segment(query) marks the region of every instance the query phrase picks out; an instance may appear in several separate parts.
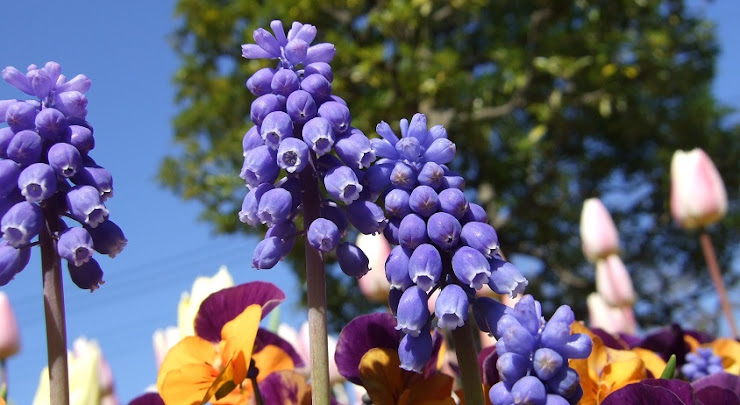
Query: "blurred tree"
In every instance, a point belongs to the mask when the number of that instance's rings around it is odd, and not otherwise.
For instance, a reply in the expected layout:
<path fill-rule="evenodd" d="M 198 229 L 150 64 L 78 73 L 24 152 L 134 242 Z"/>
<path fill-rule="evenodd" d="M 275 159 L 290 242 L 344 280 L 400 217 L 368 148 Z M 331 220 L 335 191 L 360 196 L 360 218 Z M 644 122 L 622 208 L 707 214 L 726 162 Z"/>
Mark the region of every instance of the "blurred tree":
<path fill-rule="evenodd" d="M 718 50 L 713 25 L 678 0 L 577 0 L 573 2 L 456 0 L 313 1 L 179 0 L 175 13 L 180 23 L 172 39 L 182 65 L 175 75 L 179 113 L 174 120 L 176 149 L 162 163 L 159 178 L 163 184 L 185 199 L 197 199 L 203 206 L 202 217 L 221 233 L 250 232 L 250 228 L 238 222 L 236 214 L 247 191 L 237 175 L 242 164 L 241 139 L 248 128 L 251 95 L 243 85 L 248 77 L 265 63 L 241 59 L 240 44 L 253 42 L 251 32 L 277 18 L 287 23 L 296 20 L 318 26 L 319 41 L 336 44 L 333 91 L 348 101 L 355 126 L 370 134 L 382 119 L 397 129 L 399 119 L 419 111 L 427 114 L 429 124 L 444 124 L 460 152 L 452 167 L 464 174 L 470 188 L 485 205 L 500 236 L 502 249 L 525 269 L 530 280 L 529 291 L 543 300 L 547 312 L 563 301 L 573 305 L 580 318 L 585 317 L 585 295 L 593 289 L 593 268 L 585 262 L 580 249 L 578 221 L 583 199 L 600 196 L 613 215 L 621 233 L 623 257 L 632 274 L 640 297 L 636 311 L 644 327 L 678 319 L 682 324 L 714 329 L 714 306 L 698 305 L 696 299 L 711 289 L 695 236 L 686 234 L 671 222 L 668 206 L 669 164 L 674 149 L 705 148 L 723 174 L 731 201 L 728 219 L 712 230 L 730 285 L 737 285 L 737 269 L 728 267 L 740 239 L 738 205 L 740 146 L 739 129 L 721 125 L 726 112 L 709 92 Z M 369 305 L 351 291 L 353 281 L 333 276 L 329 286 L 334 327 Z M 296 274 L 303 275 L 297 256 Z"/>

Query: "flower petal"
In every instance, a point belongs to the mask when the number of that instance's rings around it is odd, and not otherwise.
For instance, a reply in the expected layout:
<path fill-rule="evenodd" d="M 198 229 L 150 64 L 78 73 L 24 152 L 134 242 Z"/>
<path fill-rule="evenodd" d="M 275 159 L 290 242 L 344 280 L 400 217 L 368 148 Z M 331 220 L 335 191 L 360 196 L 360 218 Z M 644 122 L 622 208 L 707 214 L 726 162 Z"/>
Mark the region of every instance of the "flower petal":
<path fill-rule="evenodd" d="M 400 368 L 400 361 L 396 349 L 384 348 L 372 348 L 362 358 L 358 367 L 358 373 L 360 377 L 361 384 L 366 390 L 373 403 L 380 404 L 396 404 L 404 388 L 403 373 L 405 371 Z"/>
<path fill-rule="evenodd" d="M 350 381 L 356 384 L 362 384 L 358 368 L 364 355 L 372 348 L 384 348 L 396 350 L 401 338 L 400 333 L 394 329 L 396 321 L 391 314 L 383 313 L 376 313 L 356 317 L 345 326 L 339 336 L 335 356 L 335 360 L 340 374 Z"/>
<path fill-rule="evenodd" d="M 625 404 L 646 405 L 652 405 L 656 404 L 665 405 L 688 405 L 694 403 L 690 385 L 683 381 L 678 380 L 656 379 L 647 379 L 638 383 L 630 384 L 606 397 L 600 404 L 605 405 Z"/>
<path fill-rule="evenodd" d="M 285 370 L 279 372 L 273 373 L 258 384 L 263 398 L 270 398 L 270 403 L 281 404 L 311 405 L 311 387 L 306 383 L 306 379 L 298 373 L 291 370 Z"/>
<path fill-rule="evenodd" d="M 252 358 L 255 362 L 255 366 L 259 371 L 257 378 L 258 382 L 263 380 L 273 373 L 288 370 L 293 370 L 295 367 L 290 355 L 279 347 L 272 345 L 267 345 L 260 351 L 253 354 Z"/>
<path fill-rule="evenodd" d="M 257 353 L 267 346 L 270 345 L 276 346 L 284 351 L 292 360 L 295 367 L 298 368 L 305 366 L 304 360 L 290 342 L 289 342 L 278 335 L 265 329 L 259 328 L 255 342 L 254 352 Z"/>
<path fill-rule="evenodd" d="M 251 305 L 256 304 L 262 307 L 261 313 L 264 318 L 272 309 L 285 299 L 285 294 L 277 287 L 271 283 L 255 281 L 224 289 L 212 294 L 203 301 L 195 317 L 194 326 L 196 335 L 215 343 L 221 341 L 221 332 L 224 325 L 235 318 Z"/>
<path fill-rule="evenodd" d="M 159 391 L 162 392 L 164 379 L 169 373 L 177 370 L 181 370 L 188 365 L 193 364 L 203 364 L 208 365 L 213 369 L 210 365 L 219 357 L 215 345 L 210 342 L 195 336 L 187 336 L 170 349 L 163 361 L 159 371 L 156 385 Z M 191 376 L 194 381 L 199 381 L 200 374 Z M 213 372 L 217 373 L 215 368 Z"/>
<path fill-rule="evenodd" d="M 200 363 L 202 364 L 188 364 L 184 365 L 180 368 L 172 370 L 166 374 L 158 388 L 160 395 L 165 403 L 188 405 L 205 404 L 210 397 L 209 392 L 213 384 L 217 378 L 217 370 L 213 368 L 210 364 Z"/>
<path fill-rule="evenodd" d="M 254 304 L 248 306 L 244 311 L 235 318 L 224 325 L 221 332 L 221 339 L 225 342 L 221 354 L 223 364 L 228 364 L 227 368 L 233 368 L 233 373 L 232 381 L 236 384 L 241 384 L 246 377 L 250 359 L 251 359 L 256 336 L 261 318 L 262 311 L 260 305 Z"/>
<path fill-rule="evenodd" d="M 133 399 L 128 405 L 165 405 L 165 404 L 159 393 L 155 392 L 150 392 L 139 396 Z M 5 405 L 5 404 L 0 397 L 0 405 Z"/>
<path fill-rule="evenodd" d="M 406 389 L 402 395 L 402 398 L 408 398 L 406 403 L 411 404 L 437 405 L 454 405 L 455 402 L 451 395 L 454 380 L 451 376 L 441 373 L 437 373 L 421 380 Z"/>

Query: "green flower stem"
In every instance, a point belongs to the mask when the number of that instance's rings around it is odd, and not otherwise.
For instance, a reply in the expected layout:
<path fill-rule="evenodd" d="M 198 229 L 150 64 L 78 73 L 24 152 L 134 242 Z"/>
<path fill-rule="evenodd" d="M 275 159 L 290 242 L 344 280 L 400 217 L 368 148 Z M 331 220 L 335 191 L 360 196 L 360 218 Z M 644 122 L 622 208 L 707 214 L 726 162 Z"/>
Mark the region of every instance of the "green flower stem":
<path fill-rule="evenodd" d="M 7 402 L 8 395 L 7 372 L 7 362 L 5 358 L 0 358 L 0 397 Z"/>
<path fill-rule="evenodd" d="M 720 271 L 717 258 L 713 246 L 711 238 L 706 231 L 700 233 L 700 242 L 709 271 L 711 278 L 720 300 L 720 304 L 732 333 L 732 337 L 736 339 L 739 337 L 738 332 L 731 305 L 728 298 L 727 293 Z"/>
<path fill-rule="evenodd" d="M 46 324 L 47 346 L 50 387 L 50 404 L 69 405 L 69 387 L 66 330 L 61 265 L 61 259 L 57 252 L 57 242 L 53 235 L 57 225 L 56 205 L 51 201 L 47 201 L 47 205 L 43 207 L 44 219 L 40 235 L 40 242 L 45 316 Z"/>
<path fill-rule="evenodd" d="M 464 394 L 465 405 L 484 405 L 485 403 L 480 372 L 474 338 L 471 326 L 471 321 L 467 321 L 462 327 L 459 327 L 452 331 L 452 336 L 461 376 L 461 380 Z"/>
<path fill-rule="evenodd" d="M 308 316 L 310 345 L 312 400 L 312 404 L 330 404 L 330 394 L 328 356 L 327 311 L 324 261 L 320 252 L 306 243 L 305 248 Z M 312 222 L 319 217 L 321 200 L 314 168 L 309 164 L 300 174 L 304 223 L 304 229 L 307 230 Z"/>

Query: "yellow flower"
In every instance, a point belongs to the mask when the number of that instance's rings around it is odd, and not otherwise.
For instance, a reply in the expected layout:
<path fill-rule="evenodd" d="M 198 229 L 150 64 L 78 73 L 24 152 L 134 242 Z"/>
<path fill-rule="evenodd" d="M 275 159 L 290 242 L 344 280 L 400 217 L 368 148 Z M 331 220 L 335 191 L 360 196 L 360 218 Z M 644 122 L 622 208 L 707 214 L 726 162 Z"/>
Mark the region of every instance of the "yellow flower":
<path fill-rule="evenodd" d="M 70 405 L 98 405 L 101 397 L 99 375 L 99 369 L 101 362 L 101 351 L 99 345 L 94 341 L 88 341 L 82 338 L 74 342 L 75 352 L 68 352 L 68 370 L 70 389 Z M 48 368 L 47 366 L 42 372 L 38 388 L 33 401 L 33 405 L 46 405 L 50 403 L 50 398 Z"/>
<path fill-rule="evenodd" d="M 665 362 L 656 354 L 646 349 L 624 350 L 619 350 L 608 348 L 599 337 L 591 333 L 589 329 L 579 323 L 574 323 L 571 327 L 572 333 L 587 333 L 593 341 L 593 348 L 590 356 L 586 359 L 578 359 L 570 360 L 569 365 L 579 374 L 583 396 L 578 404 L 585 405 L 600 404 L 609 394 L 629 384 L 648 378 L 648 370 L 655 376 L 659 376 L 665 367 Z"/>
<path fill-rule="evenodd" d="M 359 373 L 363 384 L 374 404 L 379 405 L 451 405 L 455 403 L 451 396 L 453 381 L 452 377 L 441 373 L 435 373 L 426 378 L 421 374 L 407 371 L 400 368 L 400 360 L 396 350 L 384 348 L 373 348 L 363 356 L 359 366 Z"/>
<path fill-rule="evenodd" d="M 210 277 L 198 277 L 194 282 L 190 293 L 185 292 L 183 293 L 178 306 L 178 326 L 181 338 L 194 335 L 193 322 L 201 303 L 214 292 L 233 286 L 234 282 L 226 267 L 222 266 L 214 276 Z"/>

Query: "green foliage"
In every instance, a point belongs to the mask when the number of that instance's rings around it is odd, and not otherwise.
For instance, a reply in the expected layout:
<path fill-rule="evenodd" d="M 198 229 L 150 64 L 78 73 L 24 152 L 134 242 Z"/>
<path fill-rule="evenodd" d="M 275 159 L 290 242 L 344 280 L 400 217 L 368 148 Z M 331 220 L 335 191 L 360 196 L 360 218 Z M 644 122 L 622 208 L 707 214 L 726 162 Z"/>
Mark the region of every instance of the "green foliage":
<path fill-rule="evenodd" d="M 348 101 L 355 126 L 372 136 L 376 124 L 383 119 L 397 128 L 397 121 L 418 111 L 426 113 L 430 124 L 444 124 L 460 152 L 453 164 L 486 206 L 507 255 L 531 258 L 529 291 L 544 301 L 548 312 L 564 301 L 574 306 L 579 318 L 585 318 L 585 295 L 593 289 L 593 268 L 584 261 L 580 248 L 578 220 L 583 199 L 596 196 L 605 200 L 621 232 L 624 260 L 631 272 L 641 299 L 636 309 L 643 325 L 666 323 L 666 314 L 697 325 L 702 315 L 690 300 L 709 289 L 695 236 L 686 234 L 671 223 L 668 207 L 669 165 L 673 150 L 704 147 L 723 174 L 731 201 L 728 220 L 712 230 L 726 265 L 738 240 L 738 163 L 740 156 L 739 130 L 720 126 L 724 112 L 709 93 L 717 50 L 713 25 L 688 11 L 683 1 L 579 0 L 573 2 L 453 0 L 322 1 L 180 0 L 175 13 L 180 23 L 172 42 L 183 64 L 174 76 L 180 112 L 174 120 L 176 150 L 161 164 L 160 181 L 185 199 L 196 199 L 204 206 L 202 215 L 219 233 L 250 232 L 236 217 L 246 191 L 237 175 L 242 164 L 241 139 L 248 128 L 251 95 L 243 85 L 250 74 L 267 64 L 240 58 L 240 44 L 252 42 L 251 32 L 277 18 L 287 24 L 295 20 L 318 26 L 318 41 L 336 44 L 333 92 Z M 335 326 L 366 306 L 347 280 L 331 279 Z"/>

